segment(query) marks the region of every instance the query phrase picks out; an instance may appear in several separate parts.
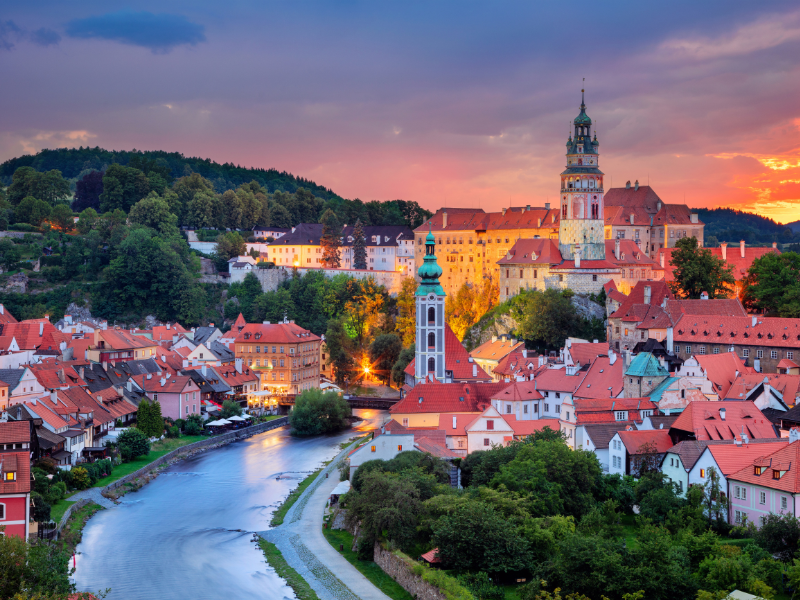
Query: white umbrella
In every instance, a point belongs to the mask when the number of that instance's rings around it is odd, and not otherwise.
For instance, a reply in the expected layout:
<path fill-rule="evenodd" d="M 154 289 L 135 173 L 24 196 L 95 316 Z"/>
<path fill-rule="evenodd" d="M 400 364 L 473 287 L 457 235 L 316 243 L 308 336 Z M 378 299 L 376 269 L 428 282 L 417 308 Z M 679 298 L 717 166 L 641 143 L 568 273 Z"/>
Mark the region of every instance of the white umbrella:
<path fill-rule="evenodd" d="M 225 419 L 221 419 L 217 421 L 218 426 L 219 425 L 226 425 L 231 423 L 231 421 Z"/>
<path fill-rule="evenodd" d="M 214 426 L 219 425 L 218 421 L 215 420 L 215 421 L 205 423 L 205 426 Z"/>
<path fill-rule="evenodd" d="M 246 419 L 242 417 L 238 416 L 233 416 L 228 418 L 229 421 L 245 421 Z"/>

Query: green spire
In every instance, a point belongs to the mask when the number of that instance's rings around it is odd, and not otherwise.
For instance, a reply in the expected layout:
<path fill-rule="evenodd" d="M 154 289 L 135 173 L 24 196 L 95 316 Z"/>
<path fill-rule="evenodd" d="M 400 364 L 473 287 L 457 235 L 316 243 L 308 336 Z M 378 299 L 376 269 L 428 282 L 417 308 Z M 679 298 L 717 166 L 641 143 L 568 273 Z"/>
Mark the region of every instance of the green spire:
<path fill-rule="evenodd" d="M 432 293 L 444 297 L 445 293 L 439 281 L 439 278 L 443 272 L 442 268 L 438 265 L 435 254 L 435 237 L 433 236 L 430 221 L 429 224 L 429 233 L 426 238 L 424 264 L 418 269 L 418 275 L 421 281 L 416 293 L 417 296 L 424 296 Z"/>

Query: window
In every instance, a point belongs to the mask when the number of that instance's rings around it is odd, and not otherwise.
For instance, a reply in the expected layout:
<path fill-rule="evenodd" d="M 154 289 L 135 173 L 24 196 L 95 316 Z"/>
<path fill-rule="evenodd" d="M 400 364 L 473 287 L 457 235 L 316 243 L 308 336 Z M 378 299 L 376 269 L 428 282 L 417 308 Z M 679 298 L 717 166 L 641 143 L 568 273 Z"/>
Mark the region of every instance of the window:
<path fill-rule="evenodd" d="M 787 351 L 787 359 L 793 360 L 794 356 L 792 355 L 794 354 L 793 351 Z M 3 392 L 3 395 L 5 395 L 5 392 Z"/>
<path fill-rule="evenodd" d="M 719 347 L 715 346 L 713 349 L 713 354 L 719 354 Z"/>
<path fill-rule="evenodd" d="M 459 440 L 458 442 L 458 446 L 459 448 L 463 448 L 464 446 L 464 442 L 463 440 Z"/>
<path fill-rule="evenodd" d="M 376 447 L 377 446 L 373 445 L 371 447 L 371 452 L 376 452 Z"/>
<path fill-rule="evenodd" d="M 735 522 L 737 523 L 741 523 L 742 521 L 742 512 L 738 510 L 736 510 L 735 513 Z M 672 231 L 671 234 L 672 236 Z"/>
<path fill-rule="evenodd" d="M 3 474 L 3 481 L 10 482 L 16 481 L 16 472 L 14 471 L 9 471 L 4 473 Z"/>
<path fill-rule="evenodd" d="M 487 426 L 487 430 L 494 430 L 494 422 L 492 419 L 488 419 L 486 424 Z"/>
<path fill-rule="evenodd" d="M 153 394 L 153 401 L 158 401 L 158 394 Z"/>
<path fill-rule="evenodd" d="M 773 359 L 777 359 L 778 357 L 778 351 L 776 350 L 772 350 L 771 353 L 771 358 Z"/>
<path fill-rule="evenodd" d="M 528 414 L 528 406 L 527 404 L 523 406 L 523 412 L 524 414 Z"/>
<path fill-rule="evenodd" d="M 699 349 L 699 354 L 703 355 L 706 354 L 706 347 L 704 346 L 700 346 Z"/>
<path fill-rule="evenodd" d="M 435 333 L 433 332 L 429 332 L 428 335 L 428 348 L 435 348 Z"/>
<path fill-rule="evenodd" d="M 743 349 L 742 352 L 742 357 L 745 358 L 749 357 L 750 353 L 750 350 L 748 349 Z"/>
<path fill-rule="evenodd" d="M 763 491 L 761 491 L 760 494 L 760 504 L 764 505 L 765 503 L 766 505 L 766 493 Z"/>
<path fill-rule="evenodd" d="M 556 398 L 560 399 L 560 392 L 556 392 L 555 395 Z"/>
<path fill-rule="evenodd" d="M 188 404 L 185 408 L 185 414 L 189 415 L 189 407 Z"/>
<path fill-rule="evenodd" d="M 428 309 L 428 321 L 429 325 L 434 324 L 435 324 L 435 307 L 431 306 Z"/>
<path fill-rule="evenodd" d="M 402 445 L 398 445 L 397 448 L 398 451 L 402 451 Z"/>
<path fill-rule="evenodd" d="M 781 508 L 782 510 L 786 510 L 788 505 L 786 497 L 781 497 Z"/>
<path fill-rule="evenodd" d="M 193 413 L 196 412 L 196 404 L 193 404 L 192 407 L 192 411 Z"/>
<path fill-rule="evenodd" d="M 700 476 L 701 478 L 705 478 L 705 469 L 701 469 L 700 472 Z"/>
<path fill-rule="evenodd" d="M 196 400 L 196 392 L 192 392 L 192 400 Z"/>
<path fill-rule="evenodd" d="M 487 447 L 490 445 L 490 441 L 489 438 L 484 438 L 484 446 Z"/>
<path fill-rule="evenodd" d="M 741 490 L 741 499 L 746 500 L 747 498 L 747 489 L 746 487 L 742 487 Z"/>
<path fill-rule="evenodd" d="M 623 421 L 626 420 L 626 412 L 624 411 L 619 411 L 615 412 L 615 420 L 619 421 Z"/>
<path fill-rule="evenodd" d="M 739 499 L 740 497 L 741 499 L 741 490 L 740 486 L 735 486 L 734 493 L 735 498 Z"/>
<path fill-rule="evenodd" d="M 506 407 L 506 413 L 509 414 L 511 413 L 511 408 L 512 408 L 510 404 L 509 403 Z"/>
<path fill-rule="evenodd" d="M 402 420 L 402 424 L 404 427 L 408 427 L 408 418 L 403 418 Z"/>
<path fill-rule="evenodd" d="M 538 276 L 538 271 L 539 270 L 535 269 L 533 271 L 533 277 L 535 280 Z"/>
<path fill-rule="evenodd" d="M 428 360 L 428 372 L 431 373 L 435 373 L 435 370 L 436 362 L 434 357 L 429 357 Z"/>
<path fill-rule="evenodd" d="M 1 503 L 0 504 L 0 520 L 4 520 L 6 518 L 5 515 L 5 504 Z"/>
<path fill-rule="evenodd" d="M 763 350 L 757 350 L 756 353 L 757 358 L 763 358 Z"/>
<path fill-rule="evenodd" d="M 544 410 L 545 412 L 549 412 L 549 405 L 550 404 L 546 403 L 544 405 Z"/>
<path fill-rule="evenodd" d="M 686 354 L 691 354 L 692 352 L 692 347 L 689 345 L 688 344 L 685 348 L 687 349 L 685 350 Z"/>

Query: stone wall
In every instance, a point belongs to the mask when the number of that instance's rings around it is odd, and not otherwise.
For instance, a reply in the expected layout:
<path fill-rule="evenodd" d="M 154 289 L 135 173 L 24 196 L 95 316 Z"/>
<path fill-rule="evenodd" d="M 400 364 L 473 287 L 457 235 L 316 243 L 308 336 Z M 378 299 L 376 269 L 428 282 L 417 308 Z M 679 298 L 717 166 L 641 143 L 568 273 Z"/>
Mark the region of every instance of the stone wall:
<path fill-rule="evenodd" d="M 69 506 L 63 515 L 58 525 L 55 538 L 56 539 L 59 537 L 63 529 L 70 517 L 73 512 L 78 510 L 92 501 L 89 499 L 82 499 L 77 501 L 73 504 Z"/>
<path fill-rule="evenodd" d="M 412 566 L 399 556 L 384 548 L 377 541 L 374 548 L 374 562 L 380 566 L 382 570 L 391 577 L 402 587 L 417 600 L 446 600 L 445 594 L 432 585 L 426 582 L 419 576 L 413 573 Z"/>
<path fill-rule="evenodd" d="M 288 272 L 282 268 L 268 269 L 253 268 L 245 269 L 238 269 L 232 268 L 230 271 L 230 283 L 239 282 L 243 281 L 247 274 L 253 273 L 259 281 L 264 292 L 276 291 L 281 283 L 285 280 L 289 278 Z"/>

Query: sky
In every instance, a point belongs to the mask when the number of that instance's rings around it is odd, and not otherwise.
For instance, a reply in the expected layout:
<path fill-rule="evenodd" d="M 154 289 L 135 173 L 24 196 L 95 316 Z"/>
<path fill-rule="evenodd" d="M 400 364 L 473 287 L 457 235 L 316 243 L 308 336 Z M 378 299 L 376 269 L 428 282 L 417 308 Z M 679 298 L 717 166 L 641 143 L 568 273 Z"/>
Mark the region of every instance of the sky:
<path fill-rule="evenodd" d="M 0 161 L 46 148 L 88 145 L 114 149 L 166 150 L 245 166 L 281 169 L 312 180 L 347 198 L 415 200 L 428 209 L 462 206 L 496 210 L 506 206 L 542 205 L 558 195 L 569 123 L 578 114 L 581 88 L 585 85 L 587 110 L 597 129 L 606 189 L 636 181 L 651 185 L 663 200 L 698 207 L 733 207 L 787 222 L 800 219 L 800 9 L 795 1 L 681 0 L 659 3 L 607 1 L 590 3 L 447 0 L 170 1 L 6 0 L 0 6 Z"/>

